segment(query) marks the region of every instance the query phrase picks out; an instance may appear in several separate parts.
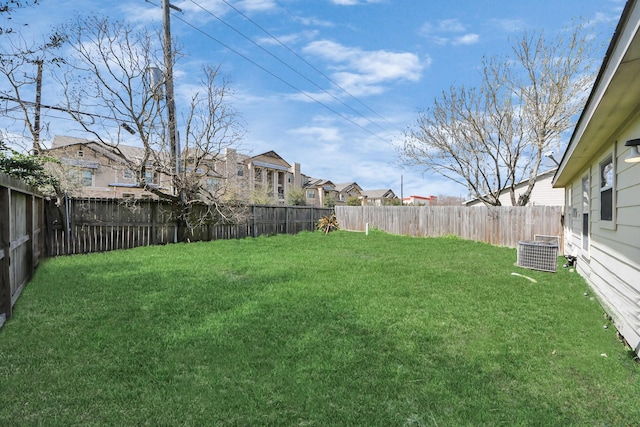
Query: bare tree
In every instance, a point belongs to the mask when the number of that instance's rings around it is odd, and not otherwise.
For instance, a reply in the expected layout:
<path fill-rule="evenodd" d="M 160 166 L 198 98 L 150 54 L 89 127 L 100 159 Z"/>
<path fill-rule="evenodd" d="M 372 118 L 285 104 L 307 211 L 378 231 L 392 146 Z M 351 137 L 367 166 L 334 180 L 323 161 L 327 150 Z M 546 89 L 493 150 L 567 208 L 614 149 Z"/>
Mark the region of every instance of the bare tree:
<path fill-rule="evenodd" d="M 153 73 L 158 64 L 163 64 L 161 36 L 118 22 L 112 22 L 104 18 L 81 18 L 64 29 L 73 53 L 68 59 L 69 69 L 59 79 L 64 89 L 65 108 L 75 121 L 98 142 L 109 150 L 128 169 L 135 172 L 138 186 L 173 204 L 177 218 L 187 229 L 200 221 L 203 217 L 194 218 L 191 214 L 193 204 L 205 204 L 213 212 L 226 218 L 235 214 L 223 202 L 229 199 L 237 201 L 239 183 L 237 179 L 229 179 L 230 175 L 235 176 L 236 163 L 227 166 L 223 156 L 226 150 L 238 145 L 244 133 L 239 116 L 228 101 L 232 94 L 228 81 L 221 78 L 217 67 L 204 66 L 201 80 L 191 92 L 190 103 L 182 110 L 184 125 L 183 146 L 178 156 L 172 150 L 167 130 L 166 107 L 162 99 L 163 73 Z M 141 147 L 141 156 L 132 156 L 125 148 L 125 144 Z M 177 157 L 181 159 L 179 165 L 171 161 Z"/>
<path fill-rule="evenodd" d="M 580 24 L 553 40 L 546 40 L 542 31 L 532 34 L 526 33 L 514 43 L 512 56 L 504 58 L 484 58 L 483 63 L 482 83 L 478 88 L 452 87 L 435 100 L 431 108 L 419 113 L 415 123 L 406 131 L 403 144 L 398 150 L 404 164 L 423 167 L 428 171 L 436 172 L 466 187 L 471 195 L 490 205 L 500 205 L 499 196 L 504 189 L 509 191 L 512 205 L 527 205 L 539 173 L 544 154 L 549 148 L 560 144 L 563 134 L 571 128 L 574 120 L 584 104 L 593 80 L 592 59 L 589 55 L 589 40 Z M 520 182 L 528 179 L 528 186 L 516 200 L 515 186 Z"/>
<path fill-rule="evenodd" d="M 0 140 L 13 140 L 10 147 L 0 143 L 0 169 L 33 185 L 39 186 L 42 191 L 59 193 L 61 182 L 49 173 L 49 168 L 56 163 L 54 159 L 38 156 L 41 149 L 40 138 L 43 125 L 40 119 L 40 114 L 43 74 L 43 69 L 49 65 L 62 63 L 63 59 L 57 54 L 64 41 L 60 34 L 55 32 L 44 38 L 41 43 L 25 41 L 20 32 L 12 28 L 1 26 L 0 31 L 2 38 L 0 45 L 0 104 L 4 121 L 14 120 L 24 124 L 22 139 L 24 144 L 18 144 L 5 128 L 0 131 Z M 9 16 L 14 9 L 39 3 L 36 1 L 11 1 L 0 2 L 0 16 Z M 19 151 L 12 149 L 20 145 Z"/>
<path fill-rule="evenodd" d="M 53 33 L 41 44 L 27 42 L 19 33 L 13 33 L 5 36 L 0 49 L 0 99 L 4 107 L 5 114 L 17 110 L 21 116 L 19 120 L 24 122 L 25 131 L 31 139 L 33 152 L 37 155 L 40 150 L 40 137 L 43 126 L 40 119 L 40 115 L 43 73 L 43 67 L 51 65 L 59 65 L 65 61 L 58 54 L 58 50 L 62 45 L 65 39 L 58 33 Z"/>

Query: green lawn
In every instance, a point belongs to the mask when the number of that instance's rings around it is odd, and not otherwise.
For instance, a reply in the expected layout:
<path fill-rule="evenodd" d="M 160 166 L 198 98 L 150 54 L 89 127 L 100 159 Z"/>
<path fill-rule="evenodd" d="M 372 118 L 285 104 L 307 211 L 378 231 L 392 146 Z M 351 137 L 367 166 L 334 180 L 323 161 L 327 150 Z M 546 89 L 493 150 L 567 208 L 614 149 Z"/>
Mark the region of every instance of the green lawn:
<path fill-rule="evenodd" d="M 640 425 L 640 369 L 608 323 L 597 301 L 583 294 L 588 290 L 581 277 L 560 267 L 556 274 L 516 268 L 516 251 L 453 238 L 423 239 L 387 235 L 338 232 L 173 245 L 53 259 L 42 264 L 15 307 L 14 316 L 0 331 L 0 425 L 69 425 L 388 426 L 532 425 L 567 426 Z M 533 277 L 537 284 L 510 273 L 514 272 Z"/>

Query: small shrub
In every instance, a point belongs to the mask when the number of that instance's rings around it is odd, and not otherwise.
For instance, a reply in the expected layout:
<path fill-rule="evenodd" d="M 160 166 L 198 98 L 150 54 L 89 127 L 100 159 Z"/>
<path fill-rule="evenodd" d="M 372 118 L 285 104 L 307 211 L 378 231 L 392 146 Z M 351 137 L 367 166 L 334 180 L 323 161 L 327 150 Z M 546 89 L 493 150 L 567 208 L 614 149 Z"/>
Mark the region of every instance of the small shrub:
<path fill-rule="evenodd" d="M 324 231 L 325 235 L 331 231 L 339 229 L 339 225 L 334 213 L 330 215 L 321 217 L 317 224 L 317 229 Z"/>
<path fill-rule="evenodd" d="M 289 191 L 286 197 L 287 204 L 291 206 L 306 206 L 306 194 L 305 190 L 301 188 L 297 189 L 294 188 Z"/>

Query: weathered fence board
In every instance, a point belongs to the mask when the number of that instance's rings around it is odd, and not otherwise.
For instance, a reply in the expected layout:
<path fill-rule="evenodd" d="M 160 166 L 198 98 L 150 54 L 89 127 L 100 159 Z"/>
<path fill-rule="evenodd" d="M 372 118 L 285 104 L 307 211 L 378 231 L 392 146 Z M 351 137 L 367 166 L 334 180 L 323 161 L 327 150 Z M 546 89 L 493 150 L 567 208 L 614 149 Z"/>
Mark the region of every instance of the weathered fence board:
<path fill-rule="evenodd" d="M 533 240 L 535 235 L 563 236 L 563 231 L 561 222 L 562 208 L 554 206 L 536 206 L 514 207 L 510 206 L 494 207 L 434 206 L 408 206 L 388 207 L 366 206 L 359 207 L 343 206 L 335 206 L 336 216 L 341 228 L 345 230 L 364 231 L 367 224 L 372 227 L 394 234 L 422 237 L 436 237 L 450 235 L 455 235 L 465 239 L 480 241 L 500 246 L 517 247 L 519 240 Z"/>
<path fill-rule="evenodd" d="M 48 243 L 48 251 L 52 256 L 106 251 L 177 242 L 179 233 L 177 222 L 169 204 L 161 201 L 145 200 L 69 198 L 60 207 L 52 202 L 47 205 Z M 194 205 L 191 212 L 192 217 L 198 219 L 197 224 L 190 229 L 189 241 L 203 241 L 223 239 L 233 239 L 285 233 L 294 234 L 304 230 L 313 231 L 320 216 L 331 214 L 331 209 L 300 206 L 247 206 L 234 208 L 244 220 L 237 223 L 230 223 L 222 220 L 217 212 L 212 212 L 205 206 Z"/>
<path fill-rule="evenodd" d="M 44 242 L 44 233 L 40 230 L 44 229 L 43 198 L 32 188 L 27 186 L 21 182 L 6 175 L 0 173 L 0 325 L 7 319 L 11 317 L 13 307 L 21 292 L 32 276 L 35 268 L 43 254 Z"/>

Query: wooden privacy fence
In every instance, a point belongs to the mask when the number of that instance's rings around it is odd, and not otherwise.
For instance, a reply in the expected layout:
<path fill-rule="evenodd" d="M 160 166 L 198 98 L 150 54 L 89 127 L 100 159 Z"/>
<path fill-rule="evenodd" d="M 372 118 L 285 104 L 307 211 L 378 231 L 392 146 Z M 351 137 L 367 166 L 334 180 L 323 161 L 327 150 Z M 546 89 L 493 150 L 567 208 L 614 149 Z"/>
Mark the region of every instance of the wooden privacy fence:
<path fill-rule="evenodd" d="M 167 202 L 150 200 L 68 198 L 59 206 L 52 202 L 47 204 L 48 253 L 52 256 L 126 249 L 142 246 L 172 243 L 178 241 L 181 232 L 171 207 Z M 220 216 L 207 210 L 206 206 L 195 205 L 192 209 L 192 218 L 197 219 L 197 224 L 189 232 L 189 241 L 201 241 L 255 237 L 267 234 L 297 233 L 304 230 L 313 231 L 320 216 L 331 214 L 331 209 L 300 206 L 243 206 L 234 208 L 236 218 L 242 219 L 233 224 L 222 220 Z"/>
<path fill-rule="evenodd" d="M 36 193 L 34 189 L 0 172 L 0 326 L 11 317 L 13 307 L 22 290 L 31 277 L 37 264 L 44 253 L 44 201 L 42 196 Z"/>
<path fill-rule="evenodd" d="M 533 240 L 535 235 L 555 236 L 559 237 L 563 236 L 562 219 L 562 206 L 529 206 L 521 207 L 505 206 L 497 207 L 431 206 L 409 206 L 387 207 L 364 206 L 360 207 L 336 206 L 336 216 L 342 230 L 365 231 L 366 225 L 394 234 L 422 237 L 435 237 L 453 235 L 466 239 L 484 242 L 500 246 L 517 247 L 519 241 Z"/>

